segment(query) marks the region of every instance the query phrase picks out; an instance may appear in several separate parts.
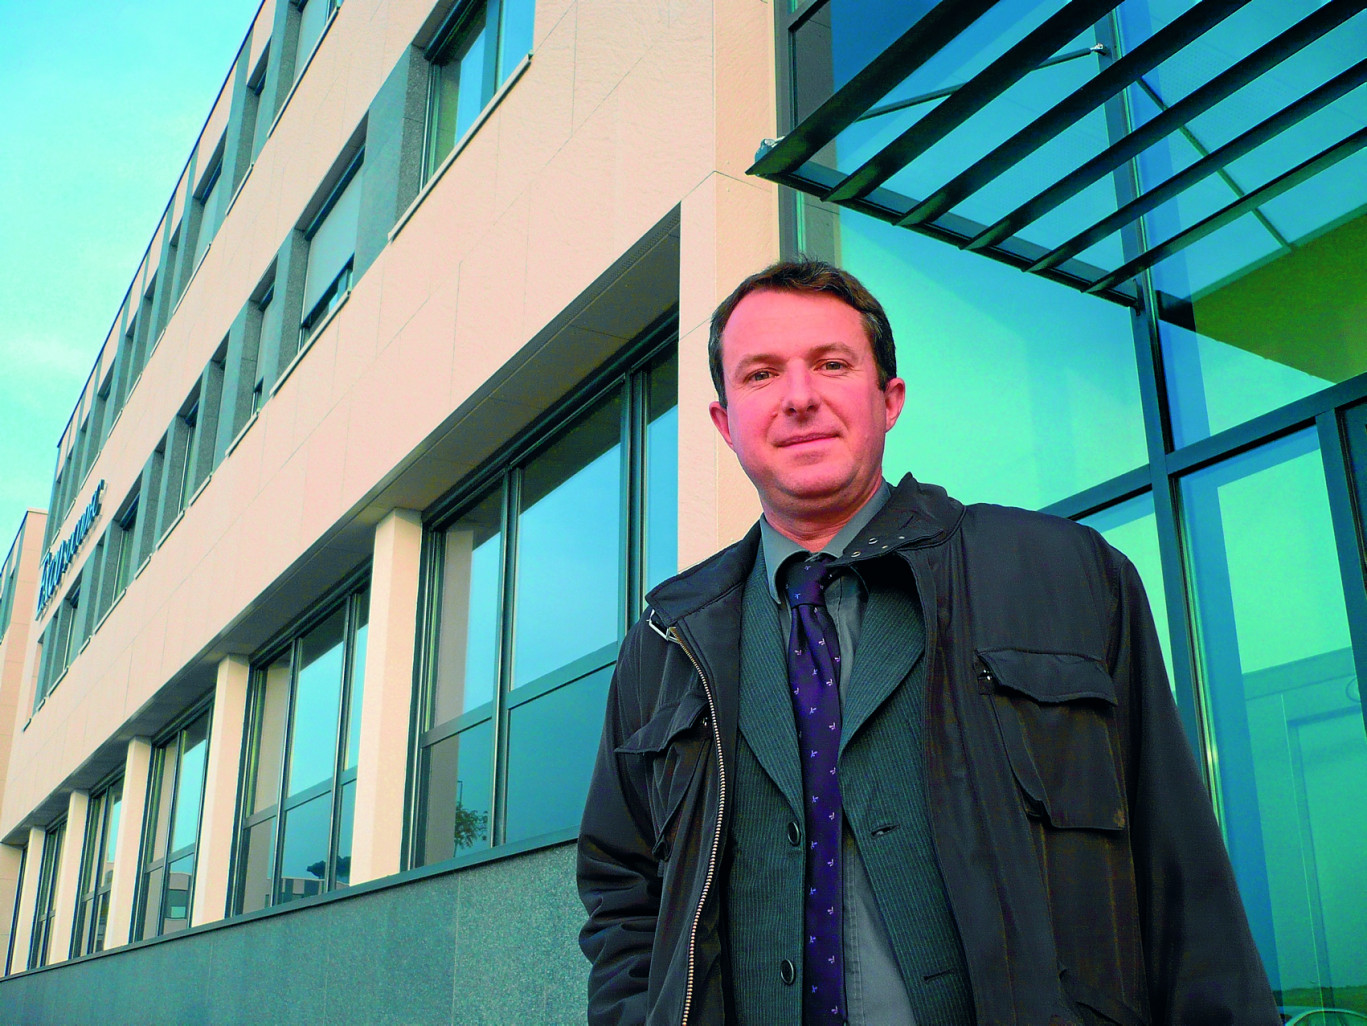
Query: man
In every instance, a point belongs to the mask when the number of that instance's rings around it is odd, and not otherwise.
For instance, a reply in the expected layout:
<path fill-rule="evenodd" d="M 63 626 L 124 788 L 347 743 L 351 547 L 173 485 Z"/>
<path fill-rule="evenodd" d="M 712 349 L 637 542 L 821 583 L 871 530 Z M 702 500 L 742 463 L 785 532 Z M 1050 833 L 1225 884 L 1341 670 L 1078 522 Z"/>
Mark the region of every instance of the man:
<path fill-rule="evenodd" d="M 744 281 L 714 314 L 708 353 L 718 394 L 711 417 L 758 491 L 764 516 L 743 540 L 659 586 L 622 646 L 579 842 L 579 889 L 589 916 L 580 941 L 591 962 L 588 1017 L 592 1023 L 767 1023 L 1268 1024 L 1279 1021 L 1198 770 L 1176 717 L 1143 589 L 1131 564 L 1088 528 L 1037 513 L 985 505 L 967 507 L 908 476 L 893 490 L 881 478 L 884 441 L 907 399 L 883 308 L 852 276 L 827 264 L 778 264 Z"/>

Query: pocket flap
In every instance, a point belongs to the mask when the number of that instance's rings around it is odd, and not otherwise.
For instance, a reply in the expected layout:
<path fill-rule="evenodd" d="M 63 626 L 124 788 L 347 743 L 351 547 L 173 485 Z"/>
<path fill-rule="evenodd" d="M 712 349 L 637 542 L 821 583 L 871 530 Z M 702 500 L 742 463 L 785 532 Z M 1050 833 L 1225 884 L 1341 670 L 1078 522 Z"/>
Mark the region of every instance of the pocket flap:
<path fill-rule="evenodd" d="M 653 717 L 614 750 L 620 754 L 658 754 L 667 750 L 673 738 L 695 725 L 708 708 L 705 696 L 695 691 L 689 691 L 675 703 L 665 706 L 657 711 Z"/>
<path fill-rule="evenodd" d="M 1089 698 L 1116 705 L 1117 701 L 1114 682 L 1100 662 L 1087 656 L 1065 653 L 1040 652 L 1011 649 L 981 650 L 979 656 L 992 672 L 1001 686 L 1025 695 L 1041 703 L 1051 704 Z"/>

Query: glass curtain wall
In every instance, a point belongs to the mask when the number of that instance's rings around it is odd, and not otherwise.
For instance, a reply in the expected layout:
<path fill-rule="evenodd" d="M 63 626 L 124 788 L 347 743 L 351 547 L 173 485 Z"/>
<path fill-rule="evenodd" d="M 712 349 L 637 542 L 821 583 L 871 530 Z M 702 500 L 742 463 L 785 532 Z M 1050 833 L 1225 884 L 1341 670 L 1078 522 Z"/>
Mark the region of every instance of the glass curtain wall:
<path fill-rule="evenodd" d="M 151 769 L 143 841 L 143 861 L 135 907 L 134 938 L 140 940 L 182 930 L 191 925 L 191 910 L 209 740 L 210 711 L 204 710 L 155 747 Z"/>
<path fill-rule="evenodd" d="M 105 944 L 110 895 L 113 876 L 115 849 L 122 799 L 122 779 L 110 785 L 90 799 L 82 857 L 75 922 L 72 935 L 71 956 L 75 957 L 103 950 Z"/>
<path fill-rule="evenodd" d="M 414 866 L 436 863 L 468 851 L 521 841 L 575 827 L 582 809 L 617 648 L 625 628 L 641 611 L 645 591 L 677 570 L 677 355 L 673 344 L 614 380 L 543 433 L 537 432 L 483 479 L 483 487 L 434 520 L 429 539 L 422 718 L 417 757 L 416 831 L 410 857 Z"/>
<path fill-rule="evenodd" d="M 304 898 L 349 885 L 350 865 L 369 601 L 369 589 L 364 583 L 325 605 L 323 611 L 253 667 L 235 873 L 234 912 L 247 912 Z"/>
<path fill-rule="evenodd" d="M 810 195 L 785 194 L 785 250 L 835 260 L 859 276 L 886 305 L 898 342 L 899 373 L 908 381 L 908 406 L 890 439 L 884 468 L 891 479 L 909 470 L 965 501 L 986 500 L 1046 510 L 1088 523 L 1132 560 L 1147 588 L 1176 701 L 1203 763 L 1259 947 L 1281 1004 L 1367 1009 L 1367 892 L 1358 879 L 1367 842 L 1367 733 L 1358 668 L 1367 664 L 1367 605 L 1360 511 L 1367 497 L 1367 392 L 1367 148 L 1358 148 L 1367 119 L 1367 13 L 1351 5 L 1257 0 L 1236 7 L 1121 92 L 951 207 L 937 223 L 959 233 L 916 232 Z M 912 208 L 1123 56 L 1193 9 L 1175 0 L 1129 0 L 1002 91 L 882 183 L 864 205 Z M 932 113 L 1063 3 L 995 4 L 811 156 L 797 178 L 839 183 Z M 779 6 L 780 134 L 791 133 L 936 5 L 873 0 L 789 0 Z M 1057 246 L 1085 268 L 1112 268 L 1198 228 L 1203 235 L 1099 295 L 986 255 L 968 242 L 1076 168 L 1153 122 L 1151 142 L 1013 236 L 1019 252 L 1042 254 Z M 1277 182 L 1301 160 L 1334 145 L 1342 158 L 1286 189 Z M 1231 71 L 1245 82 L 1180 118 L 1213 77 Z M 1130 223 L 1115 218 L 1108 235 L 1085 232 L 1141 196 Z M 1241 209 L 1216 223 L 1207 219 L 1248 196 Z"/>

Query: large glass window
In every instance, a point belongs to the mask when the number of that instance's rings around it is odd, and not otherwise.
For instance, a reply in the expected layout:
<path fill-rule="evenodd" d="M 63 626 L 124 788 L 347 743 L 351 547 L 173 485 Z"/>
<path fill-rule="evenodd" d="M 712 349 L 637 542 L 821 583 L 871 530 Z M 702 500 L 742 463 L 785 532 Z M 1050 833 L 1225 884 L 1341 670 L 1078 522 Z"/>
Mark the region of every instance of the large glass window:
<path fill-rule="evenodd" d="M 11 918 L 11 925 L 4 967 L 4 975 L 10 975 L 14 970 L 15 940 L 17 936 L 21 898 L 24 888 L 25 876 L 29 869 L 28 856 L 29 852 L 28 845 L 19 848 L 19 855 L 20 859 Z"/>
<path fill-rule="evenodd" d="M 883 302 L 897 339 L 898 375 L 907 381 L 907 404 L 886 443 L 885 475 L 894 482 L 907 472 L 944 487 L 960 501 L 991 501 L 1031 508 L 1044 507 L 1148 462 L 1129 310 L 856 213 L 844 211 L 831 216 L 825 236 L 808 235 L 808 249 L 852 271 Z"/>
<path fill-rule="evenodd" d="M 156 747 L 151 768 L 143 842 L 143 862 L 136 905 L 134 939 L 144 939 L 182 930 L 189 926 L 209 741 L 209 711 L 202 712 Z"/>
<path fill-rule="evenodd" d="M 37 892 L 27 965 L 30 970 L 47 964 L 55 909 L 56 879 L 61 859 L 66 823 L 64 819 L 47 828 L 44 837 Z"/>
<path fill-rule="evenodd" d="M 234 911 L 246 912 L 307 897 L 349 885 L 360 721 L 370 591 L 364 586 L 351 592 L 253 668 L 245 769 L 240 796 L 240 832 L 235 875 Z"/>
<path fill-rule="evenodd" d="M 477 0 L 459 5 L 451 23 L 442 34 L 432 52 L 433 69 L 430 81 L 426 175 L 433 173 L 471 126 L 518 62 L 531 50 L 535 0 Z"/>
<path fill-rule="evenodd" d="M 88 809 L 75 921 L 70 952 L 75 957 L 103 950 L 105 946 L 110 894 L 112 885 L 116 841 L 122 800 L 122 780 L 110 785 L 91 798 Z"/>
<path fill-rule="evenodd" d="M 1367 981 L 1367 946 L 1361 942 L 1367 919 L 1367 893 L 1361 881 L 1362 855 L 1367 849 L 1367 808 L 1362 799 L 1367 762 L 1360 683 L 1355 672 L 1323 467 L 1315 432 L 1308 429 L 1188 476 L 1181 484 L 1183 515 L 1187 530 L 1215 797 L 1255 937 L 1281 1004 L 1334 1005 L 1361 1001 Z"/>
<path fill-rule="evenodd" d="M 301 345 L 350 291 L 361 195 L 361 159 L 357 158 L 308 230 L 309 250 L 302 308 L 304 312 L 300 329 Z M 311 0 L 316 4 L 323 0 Z"/>
<path fill-rule="evenodd" d="M 677 365 L 673 346 L 623 375 L 549 434 L 521 446 L 487 488 L 438 521 L 429 536 L 430 653 L 424 674 L 414 864 L 431 864 L 467 851 L 563 830 L 575 825 L 584 800 L 610 675 L 623 629 L 640 610 L 644 591 L 677 570 Z"/>
<path fill-rule="evenodd" d="M 1094 528 L 1113 546 L 1129 558 L 1139 574 L 1150 605 L 1170 684 L 1174 681 L 1173 674 L 1167 604 L 1163 582 L 1157 525 L 1152 494 L 1146 493 L 1083 518 L 1082 522 Z"/>

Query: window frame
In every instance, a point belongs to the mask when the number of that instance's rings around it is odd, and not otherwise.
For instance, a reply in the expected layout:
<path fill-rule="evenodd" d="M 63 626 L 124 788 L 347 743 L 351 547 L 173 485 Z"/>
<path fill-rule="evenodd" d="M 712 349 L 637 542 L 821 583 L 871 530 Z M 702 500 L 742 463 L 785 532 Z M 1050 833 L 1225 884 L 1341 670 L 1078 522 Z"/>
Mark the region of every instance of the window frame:
<path fill-rule="evenodd" d="M 358 619 L 363 603 L 368 627 L 372 567 L 368 561 L 327 592 L 324 597 L 252 657 L 235 814 L 229 886 L 229 915 L 237 916 L 293 904 L 278 898 L 285 823 L 289 812 L 325 794 L 331 793 L 328 857 L 319 897 L 351 885 L 336 880 L 343 793 L 348 784 L 355 785 L 359 766 L 345 767 L 345 763 L 357 672 L 365 673 L 356 661 Z M 287 795 L 292 735 L 297 703 L 301 645 L 307 635 L 339 610 L 343 610 L 343 675 L 333 747 L 333 771 L 330 778 L 294 795 Z M 255 787 L 261 751 L 260 720 L 264 710 L 266 674 L 272 665 L 288 653 L 290 667 L 289 688 L 278 754 L 280 775 L 271 805 L 248 812 Z M 253 828 L 273 820 L 270 847 L 269 898 L 261 908 L 243 912 L 247 874 L 243 861 L 246 837 Z"/>
<path fill-rule="evenodd" d="M 50 955 L 52 925 L 56 910 L 56 887 L 65 841 L 67 820 L 65 814 L 46 828 L 40 862 L 38 886 L 26 969 L 36 969 L 47 965 Z"/>
<path fill-rule="evenodd" d="M 298 346 L 301 351 L 307 345 L 318 328 L 349 294 L 352 284 L 357 239 L 353 237 L 351 254 L 311 306 L 303 312 L 299 325 Z M 308 282 L 308 273 L 314 258 L 313 240 L 334 210 L 348 188 L 363 171 L 366 150 L 363 144 L 350 161 L 318 211 L 305 228 L 304 235 L 309 247 L 304 269 L 304 282 Z"/>
<path fill-rule="evenodd" d="M 97 918 L 94 913 L 101 898 L 107 898 L 112 889 L 112 880 L 106 885 L 103 881 L 104 855 L 110 843 L 110 796 L 117 794 L 115 801 L 122 812 L 124 776 L 120 773 L 91 794 L 89 801 L 85 836 L 81 856 L 81 869 L 69 957 L 76 958 L 103 950 L 108 937 L 101 938 L 98 947 L 94 943 Z"/>
<path fill-rule="evenodd" d="M 195 865 L 186 899 L 185 929 L 193 925 L 191 913 L 199 866 L 198 847 L 203 825 L 203 808 L 207 786 L 201 786 L 193 842 L 178 849 L 171 849 L 184 753 L 184 737 L 187 730 L 203 717 L 205 725 L 206 764 L 212 742 L 212 697 L 194 705 L 190 711 L 178 718 L 173 726 L 162 733 L 154 743 L 149 773 L 139 849 L 131 936 L 135 942 L 165 935 L 164 924 L 166 903 L 169 890 L 166 871 L 170 865 L 187 856 L 195 856 Z M 150 849 L 155 846 L 156 816 L 160 799 L 166 753 L 173 744 L 176 749 L 176 767 L 170 784 L 172 797 L 167 809 L 166 851 L 148 858 Z M 159 869 L 164 871 L 158 904 L 156 932 L 147 933 L 146 897 L 149 877 Z"/>
<path fill-rule="evenodd" d="M 622 637 L 643 606 L 645 549 L 644 515 L 648 372 L 669 352 L 678 353 L 677 313 L 672 310 L 644 332 L 636 344 L 628 347 L 516 437 L 425 515 L 420 581 L 419 634 L 408 771 L 409 793 L 402 861 L 407 868 L 461 863 L 486 857 L 490 851 L 527 849 L 567 839 L 573 828 L 506 841 L 510 720 L 513 711 L 615 664 Z M 524 469 L 615 392 L 622 396 L 620 527 L 619 531 L 618 636 L 614 641 L 540 676 L 514 687 L 511 663 L 515 614 L 516 564 L 521 482 Z M 445 531 L 493 494 L 501 496 L 495 680 L 493 700 L 442 722 L 431 722 L 440 635 Z M 457 851 L 445 859 L 423 864 L 428 798 L 424 767 L 428 752 L 439 743 L 492 720 L 490 779 L 493 787 L 487 845 Z"/>

